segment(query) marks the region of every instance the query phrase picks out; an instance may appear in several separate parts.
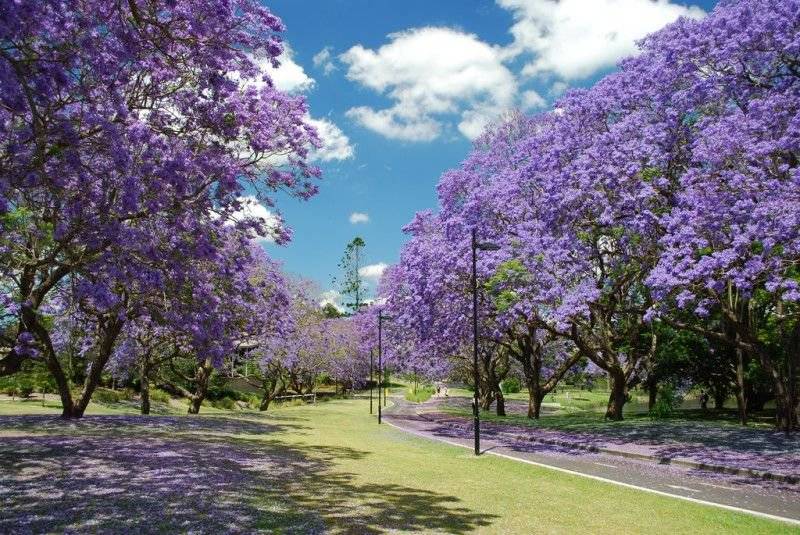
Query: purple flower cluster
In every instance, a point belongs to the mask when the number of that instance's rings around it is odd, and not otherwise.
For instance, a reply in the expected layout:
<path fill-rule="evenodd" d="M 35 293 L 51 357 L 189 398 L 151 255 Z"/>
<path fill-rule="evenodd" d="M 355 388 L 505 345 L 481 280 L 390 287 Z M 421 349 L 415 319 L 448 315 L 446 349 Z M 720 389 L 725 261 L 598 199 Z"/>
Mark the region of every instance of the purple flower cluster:
<path fill-rule="evenodd" d="M 309 151 L 320 144 L 317 134 L 308 122 L 304 98 L 279 91 L 258 65 L 278 62 L 283 22 L 255 0 L 165 2 L 60 2 L 47 0 L 4 3 L 0 10 L 0 177 L 0 314 L 4 323 L 18 326 L 0 360 L 0 374 L 12 373 L 37 349 L 48 362 L 65 404 L 65 414 L 80 414 L 111 354 L 131 352 L 136 344 L 115 345 L 121 333 L 129 337 L 142 328 L 130 325 L 138 321 L 178 340 L 203 360 L 218 362 L 248 332 L 281 329 L 280 312 L 286 305 L 278 268 L 251 247 L 251 238 L 272 233 L 279 243 L 289 239 L 288 229 L 270 230 L 261 218 L 242 216 L 242 197 L 255 195 L 270 208 L 277 190 L 304 199 L 314 195 L 320 171 L 308 162 Z M 58 345 L 78 338 L 93 371 L 74 412 L 66 378 L 59 368 Z"/>
<path fill-rule="evenodd" d="M 440 213 L 419 213 L 405 230 L 412 237 L 403 250 L 398 265 L 388 270 L 382 285 L 390 312 L 403 325 L 419 358 L 441 359 L 461 352 L 471 340 L 470 232 L 477 228 L 478 240 L 497 243 L 499 250 L 478 252 L 482 337 L 513 347 L 548 337 L 564 340 L 608 374 L 614 387 L 608 415 L 620 419 L 626 390 L 659 344 L 650 322 L 657 318 L 684 328 L 687 312 L 695 330 L 751 353 L 771 378 L 787 421 L 796 421 L 796 398 L 791 398 L 788 371 L 776 362 L 775 350 L 760 332 L 759 325 L 780 324 L 787 337 L 777 345 L 789 349 L 800 332 L 800 11 L 797 0 L 743 0 L 723 3 L 703 20 L 681 19 L 640 42 L 640 54 L 621 63 L 619 71 L 600 80 L 593 88 L 569 91 L 550 111 L 534 117 L 516 115 L 484 132 L 461 167 L 444 173 L 438 185 Z"/>

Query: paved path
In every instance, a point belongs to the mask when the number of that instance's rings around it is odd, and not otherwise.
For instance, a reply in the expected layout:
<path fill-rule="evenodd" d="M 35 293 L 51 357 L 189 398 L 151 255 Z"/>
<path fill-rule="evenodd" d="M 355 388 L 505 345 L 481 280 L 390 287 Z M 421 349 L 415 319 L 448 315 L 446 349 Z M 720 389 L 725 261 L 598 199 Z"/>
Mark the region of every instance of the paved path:
<path fill-rule="evenodd" d="M 664 465 L 556 446 L 519 441 L 489 431 L 482 434 L 482 451 L 569 471 L 622 484 L 692 500 L 697 500 L 727 507 L 743 509 L 763 515 L 784 518 L 800 525 L 800 485 L 760 479 L 748 476 L 738 476 L 670 465 Z M 396 398 L 395 405 L 385 413 L 385 421 L 403 430 L 428 438 L 473 448 L 472 427 L 454 427 L 438 423 L 417 415 L 418 406 Z"/>

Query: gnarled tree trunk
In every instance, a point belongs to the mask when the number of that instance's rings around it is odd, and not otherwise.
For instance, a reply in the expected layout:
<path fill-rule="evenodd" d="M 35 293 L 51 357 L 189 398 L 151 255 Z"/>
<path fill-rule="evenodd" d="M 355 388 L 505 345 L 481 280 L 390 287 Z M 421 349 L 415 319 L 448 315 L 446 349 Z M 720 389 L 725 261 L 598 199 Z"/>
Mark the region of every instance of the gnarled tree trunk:
<path fill-rule="evenodd" d="M 611 390 L 605 418 L 617 421 L 623 420 L 623 407 L 627 400 L 627 387 L 625 375 L 622 369 L 614 368 L 609 371 L 610 384 Z"/>
<path fill-rule="evenodd" d="M 198 414 L 201 406 L 207 394 L 208 387 L 210 378 L 214 368 L 211 363 L 210 359 L 206 359 L 203 364 L 197 367 L 194 380 L 195 386 L 194 392 L 190 393 L 190 403 L 188 411 L 189 414 Z"/>

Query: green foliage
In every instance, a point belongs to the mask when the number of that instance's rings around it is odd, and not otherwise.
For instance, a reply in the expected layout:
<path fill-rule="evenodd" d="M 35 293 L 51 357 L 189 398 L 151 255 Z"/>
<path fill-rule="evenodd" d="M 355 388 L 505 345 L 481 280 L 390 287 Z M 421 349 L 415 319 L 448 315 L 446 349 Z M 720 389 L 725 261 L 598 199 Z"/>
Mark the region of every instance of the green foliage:
<path fill-rule="evenodd" d="M 316 385 L 331 385 L 335 383 L 333 379 L 328 372 L 324 371 L 320 372 L 316 379 Z"/>
<path fill-rule="evenodd" d="M 92 397 L 93 401 L 105 404 L 109 404 L 118 403 L 126 398 L 124 391 L 113 390 L 105 388 L 97 388 Z"/>
<path fill-rule="evenodd" d="M 151 389 L 149 394 L 151 401 L 163 403 L 168 403 L 171 399 L 170 394 L 158 388 L 153 388 L 155 389 Z"/>
<path fill-rule="evenodd" d="M 53 381 L 43 366 L 32 363 L 25 363 L 23 370 L 12 375 L 0 378 L 0 391 L 9 396 L 27 398 L 36 391 L 43 392 L 51 392 L 55 390 L 55 386 Z"/>
<path fill-rule="evenodd" d="M 426 401 L 430 399 L 435 392 L 435 389 L 430 385 L 424 385 L 416 388 L 416 392 L 412 387 L 408 389 L 405 394 L 405 399 L 409 401 L 417 403 L 421 403 Z"/>
<path fill-rule="evenodd" d="M 247 403 L 248 407 L 252 409 L 260 409 L 261 397 L 255 394 L 251 394 L 248 396 Z"/>
<path fill-rule="evenodd" d="M 514 377 L 510 377 L 501 382 L 501 389 L 504 394 L 518 393 L 521 391 L 522 387 L 521 383 L 518 378 Z"/>
<path fill-rule="evenodd" d="M 330 303 L 326 303 L 322 308 L 322 312 L 323 316 L 330 319 L 334 319 L 342 317 L 343 315 L 334 305 Z"/>
<path fill-rule="evenodd" d="M 230 397 L 226 396 L 219 399 L 210 401 L 213 408 L 228 410 L 232 410 L 237 409 L 236 400 Z"/>
<path fill-rule="evenodd" d="M 684 399 L 678 394 L 673 386 L 669 384 L 664 384 L 659 390 L 656 403 L 649 413 L 649 416 L 653 419 L 663 419 L 671 417 Z"/>
<path fill-rule="evenodd" d="M 355 313 L 364 305 L 363 300 L 365 290 L 363 280 L 359 271 L 362 266 L 365 242 L 362 238 L 357 236 L 346 246 L 345 251 L 339 266 L 343 273 L 340 281 L 334 280 L 334 283 L 340 286 L 341 295 L 348 297 L 349 301 L 345 303 L 346 307 Z"/>
<path fill-rule="evenodd" d="M 485 284 L 486 289 L 493 295 L 495 305 L 500 311 L 504 311 L 514 305 L 518 300 L 518 293 L 508 287 L 512 286 L 524 285 L 525 281 L 530 275 L 522 262 L 516 259 L 512 259 L 502 263 L 498 268 L 497 271 Z"/>

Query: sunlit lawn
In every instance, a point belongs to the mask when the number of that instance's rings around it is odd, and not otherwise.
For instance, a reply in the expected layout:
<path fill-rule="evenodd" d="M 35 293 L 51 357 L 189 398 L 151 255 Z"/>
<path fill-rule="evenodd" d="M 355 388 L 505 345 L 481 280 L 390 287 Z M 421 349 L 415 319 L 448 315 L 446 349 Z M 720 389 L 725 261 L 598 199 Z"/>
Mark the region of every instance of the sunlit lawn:
<path fill-rule="evenodd" d="M 0 402 L 0 454 L 0 484 L 3 512 L 0 516 L 0 531 L 148 531 L 342 533 L 417 532 L 482 533 L 788 533 L 787 525 L 556 472 L 486 455 L 475 459 L 468 450 L 415 437 L 386 425 L 380 426 L 367 414 L 368 402 L 361 399 L 282 408 L 267 414 L 207 410 L 205 416 L 132 416 L 135 407 L 94 407 L 92 413 L 108 412 L 69 425 L 43 413 L 56 414 L 57 406 L 41 408 L 41 403 Z M 21 412 L 40 415 L 25 417 L 7 416 Z M 169 410 L 182 411 L 180 403 Z"/>

